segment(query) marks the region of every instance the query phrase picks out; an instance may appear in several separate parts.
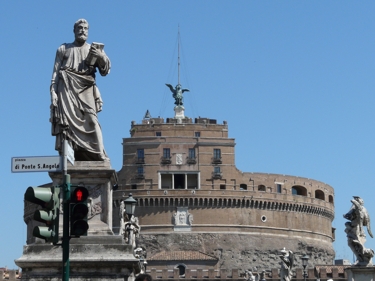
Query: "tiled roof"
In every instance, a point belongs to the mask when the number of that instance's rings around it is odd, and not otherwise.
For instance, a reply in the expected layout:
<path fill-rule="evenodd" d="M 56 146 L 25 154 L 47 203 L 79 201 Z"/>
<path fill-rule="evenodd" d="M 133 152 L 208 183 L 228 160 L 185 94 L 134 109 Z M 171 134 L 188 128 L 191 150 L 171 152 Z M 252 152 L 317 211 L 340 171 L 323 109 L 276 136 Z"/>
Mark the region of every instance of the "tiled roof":
<path fill-rule="evenodd" d="M 208 260 L 215 261 L 219 260 L 215 257 L 198 251 L 164 251 L 159 253 L 158 253 L 147 259 L 149 261 L 168 261 L 199 260 Z"/>
<path fill-rule="evenodd" d="M 326 273 L 332 273 L 332 269 L 337 267 L 339 275 L 340 274 L 343 274 L 346 267 L 351 267 L 351 265 L 317 265 L 315 267 L 318 273 L 323 268 L 327 269 L 326 270 Z"/>

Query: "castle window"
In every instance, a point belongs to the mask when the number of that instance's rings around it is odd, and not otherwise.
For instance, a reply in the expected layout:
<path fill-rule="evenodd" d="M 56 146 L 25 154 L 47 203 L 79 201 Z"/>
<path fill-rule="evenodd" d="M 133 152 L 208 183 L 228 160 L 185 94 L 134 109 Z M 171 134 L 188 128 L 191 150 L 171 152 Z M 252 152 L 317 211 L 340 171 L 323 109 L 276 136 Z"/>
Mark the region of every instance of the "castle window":
<path fill-rule="evenodd" d="M 137 185 L 136 184 L 132 184 L 131 189 L 137 189 Z"/>
<path fill-rule="evenodd" d="M 189 148 L 189 158 L 191 159 L 195 159 L 196 155 L 195 154 L 195 149 L 193 148 Z"/>
<path fill-rule="evenodd" d="M 161 132 L 156 132 L 156 136 L 160 136 L 159 137 L 162 135 Z"/>
<path fill-rule="evenodd" d="M 177 265 L 175 268 L 178 268 L 179 270 L 179 277 L 184 277 L 185 275 L 186 266 L 182 264 Z"/>
<path fill-rule="evenodd" d="M 166 165 L 167 165 L 171 164 L 170 149 L 168 148 L 164 148 L 163 151 L 163 155 L 161 159 L 161 164 Z"/>
<path fill-rule="evenodd" d="M 295 195 L 307 196 L 307 191 L 305 187 L 296 185 L 297 186 L 293 186 L 292 189 L 292 194 Z"/>
<path fill-rule="evenodd" d="M 333 196 L 331 195 L 329 195 L 329 202 L 332 203 L 333 203 Z"/>
<path fill-rule="evenodd" d="M 225 190 L 226 189 L 226 185 L 225 184 L 221 184 L 220 187 L 221 190 Z"/>
<path fill-rule="evenodd" d="M 277 184 L 276 187 L 277 193 L 282 193 L 282 185 L 281 184 Z"/>
<path fill-rule="evenodd" d="M 240 190 L 247 190 L 247 185 L 245 184 L 240 184 Z"/>
<path fill-rule="evenodd" d="M 140 166 L 137 168 L 138 174 L 143 174 L 144 172 L 143 166 Z"/>
<path fill-rule="evenodd" d="M 163 151 L 163 157 L 166 159 L 170 159 L 170 148 L 164 148 Z"/>
<path fill-rule="evenodd" d="M 195 149 L 193 148 L 189 148 L 189 150 L 187 162 L 189 164 L 196 164 L 196 156 Z"/>
<path fill-rule="evenodd" d="M 321 190 L 315 190 L 315 198 L 323 200 L 325 200 L 325 196 L 323 191 Z"/>
<path fill-rule="evenodd" d="M 140 179 L 144 179 L 144 170 L 143 166 L 138 166 L 137 169 L 137 173 L 136 178 Z"/>
<path fill-rule="evenodd" d="M 214 159 L 220 159 L 221 157 L 221 150 L 219 149 L 214 149 Z"/>
<path fill-rule="evenodd" d="M 266 187 L 263 185 L 258 185 L 258 191 L 266 192 L 264 191 L 266 191 Z"/>
<path fill-rule="evenodd" d="M 213 152 L 213 163 L 216 164 L 220 164 L 222 163 L 221 158 L 221 150 L 219 149 L 214 149 Z"/>
<path fill-rule="evenodd" d="M 137 163 L 144 163 L 144 149 L 137 149 Z"/>
<path fill-rule="evenodd" d="M 220 167 L 216 166 L 215 168 L 214 166 L 214 170 L 212 176 L 214 179 L 220 179 L 222 176 L 221 172 Z"/>
<path fill-rule="evenodd" d="M 200 135 L 201 137 L 200 132 L 195 132 L 195 137 L 200 137 Z"/>

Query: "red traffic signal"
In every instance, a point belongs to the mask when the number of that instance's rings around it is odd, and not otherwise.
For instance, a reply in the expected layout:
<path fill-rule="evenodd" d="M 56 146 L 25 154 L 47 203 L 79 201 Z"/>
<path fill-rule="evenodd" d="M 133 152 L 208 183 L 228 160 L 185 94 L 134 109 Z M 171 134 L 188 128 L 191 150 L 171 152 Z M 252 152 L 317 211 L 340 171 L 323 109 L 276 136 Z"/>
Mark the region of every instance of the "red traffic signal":
<path fill-rule="evenodd" d="M 70 211 L 70 235 L 76 237 L 85 236 L 87 235 L 87 231 L 89 227 L 87 220 L 88 210 L 87 201 L 89 194 L 88 190 L 82 186 L 77 186 L 71 194 Z"/>
<path fill-rule="evenodd" d="M 84 187 L 78 186 L 80 187 L 75 188 L 71 196 L 71 202 L 74 203 L 81 203 L 86 201 L 88 197 L 89 194 L 87 189 Z"/>

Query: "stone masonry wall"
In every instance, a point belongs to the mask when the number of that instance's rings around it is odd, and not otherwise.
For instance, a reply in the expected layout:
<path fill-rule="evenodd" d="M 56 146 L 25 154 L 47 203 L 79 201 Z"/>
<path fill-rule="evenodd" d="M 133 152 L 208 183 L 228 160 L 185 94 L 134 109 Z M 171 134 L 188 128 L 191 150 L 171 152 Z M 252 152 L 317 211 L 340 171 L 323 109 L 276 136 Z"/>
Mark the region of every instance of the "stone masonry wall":
<path fill-rule="evenodd" d="M 216 233 L 173 233 L 155 235 L 143 234 L 139 239 L 138 244 L 146 247 L 149 257 L 161 251 L 173 251 L 182 250 L 199 251 L 216 256 L 219 260 L 218 265 L 218 269 L 226 269 L 228 270 L 242 268 L 243 270 L 247 269 L 251 269 L 255 271 L 266 270 L 273 268 L 279 268 L 280 256 L 280 251 L 283 247 L 294 252 L 296 266 L 302 266 L 300 257 L 305 254 L 310 256 L 309 262 L 311 265 L 318 264 L 333 264 L 334 256 L 334 251 L 332 245 L 309 239 L 305 240 L 301 239 L 291 239 L 290 237 L 260 236 L 238 234 Z"/>

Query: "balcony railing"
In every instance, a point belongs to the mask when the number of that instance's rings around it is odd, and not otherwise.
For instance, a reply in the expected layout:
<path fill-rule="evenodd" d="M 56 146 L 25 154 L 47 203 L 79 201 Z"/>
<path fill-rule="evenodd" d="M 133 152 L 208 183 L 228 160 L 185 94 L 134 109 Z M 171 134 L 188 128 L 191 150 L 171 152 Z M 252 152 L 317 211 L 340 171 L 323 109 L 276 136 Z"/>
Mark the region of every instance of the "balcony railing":
<path fill-rule="evenodd" d="M 197 162 L 195 157 L 188 157 L 187 160 L 187 164 L 196 164 L 196 162 Z"/>
<path fill-rule="evenodd" d="M 222 177 L 222 173 L 220 172 L 212 172 L 212 178 L 215 179 L 221 179 Z"/>
<path fill-rule="evenodd" d="M 215 164 L 222 164 L 222 160 L 221 157 L 213 157 L 212 159 L 212 163 Z"/>
<path fill-rule="evenodd" d="M 171 157 L 162 157 L 161 160 L 161 164 L 171 164 Z"/>

